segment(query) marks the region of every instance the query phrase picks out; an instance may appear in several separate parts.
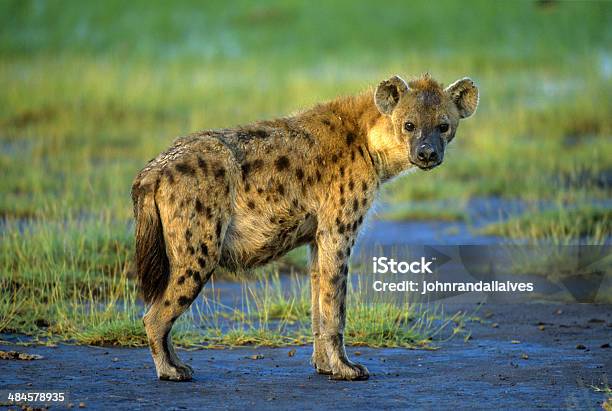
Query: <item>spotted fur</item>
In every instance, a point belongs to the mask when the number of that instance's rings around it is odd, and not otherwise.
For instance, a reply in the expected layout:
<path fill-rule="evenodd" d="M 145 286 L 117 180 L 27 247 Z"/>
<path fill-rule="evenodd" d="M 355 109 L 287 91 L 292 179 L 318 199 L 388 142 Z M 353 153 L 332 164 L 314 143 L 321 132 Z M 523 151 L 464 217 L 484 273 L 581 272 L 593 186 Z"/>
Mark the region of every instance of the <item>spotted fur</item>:
<path fill-rule="evenodd" d="M 297 115 L 237 128 L 199 132 L 179 139 L 166 151 L 148 163 L 135 179 L 132 189 L 136 222 L 136 260 L 143 297 L 150 306 L 144 318 L 145 328 L 159 378 L 182 381 L 191 379 L 193 370 L 178 359 L 171 342 L 170 331 L 174 322 L 191 304 L 217 267 L 233 270 L 245 270 L 264 264 L 301 245 L 308 244 L 311 249 L 312 328 L 314 339 L 312 362 L 318 372 L 340 379 L 355 380 L 369 377 L 366 368 L 349 360 L 344 349 L 344 338 L 348 261 L 357 236 L 381 183 L 412 167 L 412 147 L 418 139 L 404 131 L 403 125 L 408 117 L 424 130 L 433 130 L 442 117 L 451 126 L 447 135 L 435 135 L 446 145 L 454 136 L 458 121 L 474 111 L 478 91 L 470 80 L 463 79 L 446 89 L 426 75 L 408 84 L 396 76 L 369 91 L 318 105 Z"/>

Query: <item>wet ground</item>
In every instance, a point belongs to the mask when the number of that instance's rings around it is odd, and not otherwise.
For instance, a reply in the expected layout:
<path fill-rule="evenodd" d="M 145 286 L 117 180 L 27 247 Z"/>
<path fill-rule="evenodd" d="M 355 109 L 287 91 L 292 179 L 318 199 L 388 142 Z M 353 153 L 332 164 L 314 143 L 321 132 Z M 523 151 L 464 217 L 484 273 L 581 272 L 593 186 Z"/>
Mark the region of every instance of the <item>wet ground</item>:
<path fill-rule="evenodd" d="M 608 385 L 612 368 L 612 306 L 532 304 L 485 306 L 479 311 L 485 322 L 472 324 L 472 338 L 467 341 L 461 338 L 439 343 L 436 351 L 350 347 L 348 351 L 352 358 L 366 365 L 372 374 L 370 380 L 362 382 L 336 382 L 316 374 L 308 364 L 311 347 L 280 348 L 269 349 L 253 347 L 221 350 L 179 351 L 180 355 L 196 369 L 195 380 L 184 383 L 157 381 L 148 350 L 143 349 L 93 347 L 62 345 L 55 347 L 25 347 L 0 343 L 0 350 L 18 350 L 44 356 L 34 361 L 0 360 L 0 390 L 4 398 L 9 392 L 65 392 L 69 403 L 93 409 L 178 409 L 206 408 L 219 409 L 381 409 L 414 408 L 510 409 L 559 408 L 599 409 L 606 396 L 593 388 Z M 1 339 L 16 342 L 19 337 L 3 335 Z"/>

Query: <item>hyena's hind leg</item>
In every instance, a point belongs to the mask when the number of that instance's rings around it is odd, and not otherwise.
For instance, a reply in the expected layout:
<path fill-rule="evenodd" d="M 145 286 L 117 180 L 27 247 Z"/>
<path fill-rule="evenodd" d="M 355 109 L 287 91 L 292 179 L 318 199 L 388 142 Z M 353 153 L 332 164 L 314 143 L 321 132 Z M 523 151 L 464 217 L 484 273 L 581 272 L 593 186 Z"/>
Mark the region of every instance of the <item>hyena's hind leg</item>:
<path fill-rule="evenodd" d="M 229 219 L 229 196 L 216 196 L 209 191 L 203 190 L 194 195 L 191 191 L 189 195 L 177 189 L 176 185 L 170 189 L 158 191 L 157 202 L 163 228 L 170 268 L 170 274 L 168 284 L 162 296 L 153 303 L 144 318 L 145 327 L 159 379 L 182 381 L 192 379 L 193 369 L 179 360 L 174 350 L 171 339 L 171 330 L 174 323 L 190 306 L 214 271 L 219 261 L 224 235 Z M 182 201 L 169 201 L 173 197 L 186 196 Z"/>

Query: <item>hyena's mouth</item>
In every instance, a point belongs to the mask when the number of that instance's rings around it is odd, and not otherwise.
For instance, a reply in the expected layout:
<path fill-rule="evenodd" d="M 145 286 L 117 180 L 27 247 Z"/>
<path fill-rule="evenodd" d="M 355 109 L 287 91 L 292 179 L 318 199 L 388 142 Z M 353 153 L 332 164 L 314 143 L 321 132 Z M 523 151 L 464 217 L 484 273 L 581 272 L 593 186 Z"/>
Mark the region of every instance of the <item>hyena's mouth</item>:
<path fill-rule="evenodd" d="M 443 161 L 439 161 L 432 164 L 433 163 L 430 163 L 424 164 L 411 161 L 411 164 L 417 167 L 422 170 L 427 171 L 431 170 L 436 167 L 440 165 L 442 162 Z"/>

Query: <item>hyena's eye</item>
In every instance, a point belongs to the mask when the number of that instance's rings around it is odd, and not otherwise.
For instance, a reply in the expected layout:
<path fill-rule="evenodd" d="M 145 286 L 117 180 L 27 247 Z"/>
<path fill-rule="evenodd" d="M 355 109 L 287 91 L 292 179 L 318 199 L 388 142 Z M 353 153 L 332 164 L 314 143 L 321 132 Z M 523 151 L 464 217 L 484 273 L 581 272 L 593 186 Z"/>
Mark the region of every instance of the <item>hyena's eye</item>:
<path fill-rule="evenodd" d="M 414 131 L 415 127 L 415 125 L 414 124 L 410 122 L 406 122 L 404 126 L 405 130 L 409 132 L 410 132 Z"/>
<path fill-rule="evenodd" d="M 449 129 L 449 125 L 445 123 L 438 125 L 440 133 L 444 133 L 448 131 Z"/>

